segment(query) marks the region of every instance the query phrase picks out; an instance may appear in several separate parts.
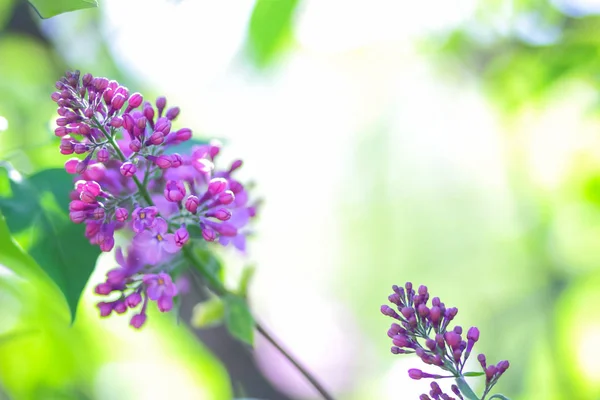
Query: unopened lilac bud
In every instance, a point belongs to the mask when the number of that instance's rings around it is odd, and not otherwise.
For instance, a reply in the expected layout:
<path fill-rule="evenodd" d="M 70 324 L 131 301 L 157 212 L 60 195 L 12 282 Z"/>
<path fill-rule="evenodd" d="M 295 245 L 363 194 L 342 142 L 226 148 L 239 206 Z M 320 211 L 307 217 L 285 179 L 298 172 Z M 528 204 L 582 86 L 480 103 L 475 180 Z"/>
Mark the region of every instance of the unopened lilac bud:
<path fill-rule="evenodd" d="M 179 115 L 180 111 L 179 107 L 173 107 L 169 109 L 166 114 L 166 118 L 170 120 L 174 120 Z"/>
<path fill-rule="evenodd" d="M 56 124 L 60 127 L 65 127 L 69 122 L 67 118 L 63 117 L 56 119 Z"/>
<path fill-rule="evenodd" d="M 457 314 L 458 313 L 458 309 L 454 307 L 455 308 L 451 308 L 447 309 L 446 310 L 444 317 L 449 321 L 453 319 Z"/>
<path fill-rule="evenodd" d="M 123 122 L 123 127 L 129 132 L 133 132 L 134 126 L 135 126 L 135 122 L 133 118 L 130 114 L 125 114 L 122 116 Z"/>
<path fill-rule="evenodd" d="M 145 322 L 147 317 L 146 318 L 146 314 L 136 314 L 131 318 L 130 325 L 137 329 L 141 328 Z"/>
<path fill-rule="evenodd" d="M 172 165 L 171 159 L 169 155 L 162 155 L 157 157 L 155 156 L 150 155 L 146 157 L 160 168 L 163 169 L 167 169 L 171 167 Z"/>
<path fill-rule="evenodd" d="M 394 323 L 393 323 L 388 331 L 388 335 L 391 339 L 392 338 L 400 332 L 402 328 L 398 324 Z"/>
<path fill-rule="evenodd" d="M 69 133 L 69 131 L 66 127 L 62 126 L 59 126 L 54 130 L 55 134 L 55 136 L 59 137 L 63 137 Z"/>
<path fill-rule="evenodd" d="M 118 110 L 122 108 L 126 100 L 126 98 L 123 94 L 117 93 L 111 100 L 111 106 L 114 110 Z"/>
<path fill-rule="evenodd" d="M 177 202 L 181 201 L 184 197 L 186 192 L 185 187 L 182 182 L 178 181 L 169 180 L 166 184 L 163 192 L 166 199 L 171 202 Z"/>
<path fill-rule="evenodd" d="M 141 143 L 138 139 L 134 139 L 129 143 L 129 147 L 131 151 L 135 152 L 139 152 L 141 149 Z"/>
<path fill-rule="evenodd" d="M 497 372 L 497 367 L 493 365 L 489 365 L 485 370 L 486 380 L 490 381 Z"/>
<path fill-rule="evenodd" d="M 97 207 L 93 212 L 93 218 L 96 220 L 103 220 L 105 216 L 105 210 L 101 207 Z"/>
<path fill-rule="evenodd" d="M 228 209 L 223 208 L 219 208 L 219 209 L 208 212 L 206 214 L 207 217 L 213 217 L 218 219 L 222 221 L 226 221 L 230 219 L 232 214 Z"/>
<path fill-rule="evenodd" d="M 65 162 L 65 169 L 67 173 L 71 174 L 75 174 L 77 166 L 80 161 L 76 158 L 72 158 Z"/>
<path fill-rule="evenodd" d="M 453 328 L 453 332 L 454 332 L 459 335 L 461 335 L 463 331 L 461 326 L 456 326 Z"/>
<path fill-rule="evenodd" d="M 87 218 L 87 213 L 84 211 L 72 211 L 69 213 L 69 217 L 71 221 L 77 224 L 83 223 Z"/>
<path fill-rule="evenodd" d="M 92 84 L 94 86 L 97 91 L 101 92 L 105 90 L 108 86 L 109 81 L 107 78 L 103 77 L 98 77 L 93 79 Z"/>
<path fill-rule="evenodd" d="M 215 240 L 216 238 L 216 234 L 214 230 L 209 227 L 204 227 L 202 230 L 202 235 L 205 240 L 211 242 Z"/>
<path fill-rule="evenodd" d="M 66 155 L 73 154 L 74 150 L 74 146 L 73 142 L 70 138 L 69 136 L 64 136 L 60 144 L 60 152 L 61 154 Z"/>
<path fill-rule="evenodd" d="M 86 170 L 89 163 L 89 160 L 87 159 L 82 160 L 84 161 L 79 161 L 76 165 L 75 170 L 77 174 L 83 174 Z"/>
<path fill-rule="evenodd" d="M 142 117 L 137 118 L 135 121 L 135 126 L 141 131 L 143 131 L 145 128 L 147 124 L 147 122 L 146 118 L 142 116 Z"/>
<path fill-rule="evenodd" d="M 471 327 L 468 332 L 467 334 L 467 338 L 469 341 L 476 342 L 478 341 L 480 333 L 477 327 Z"/>
<path fill-rule="evenodd" d="M 95 292 L 100 295 L 106 295 L 112 292 L 112 285 L 111 285 L 108 283 L 104 282 L 99 284 L 95 287 Z"/>
<path fill-rule="evenodd" d="M 504 373 L 509 367 L 510 363 L 506 360 L 502 360 L 504 361 L 500 361 L 497 365 L 497 369 L 500 374 Z"/>
<path fill-rule="evenodd" d="M 159 131 L 155 131 L 149 138 L 146 142 L 146 145 L 151 145 L 149 144 L 155 145 L 159 145 L 163 143 L 164 142 L 164 138 L 165 136 L 163 132 Z"/>
<path fill-rule="evenodd" d="M 459 349 L 455 349 L 454 351 L 453 349 L 453 358 L 455 362 L 457 362 L 461 359 L 462 353 L 463 352 Z"/>
<path fill-rule="evenodd" d="M 416 380 L 420 380 L 422 377 L 423 379 L 423 371 L 419 370 L 421 369 L 416 369 L 412 368 L 414 369 L 409 369 L 408 372 L 410 378 Z"/>
<path fill-rule="evenodd" d="M 447 344 L 454 349 L 458 347 L 460 345 L 461 339 L 460 335 L 457 334 L 453 332 L 447 332 L 444 334 L 444 338 Z"/>
<path fill-rule="evenodd" d="M 433 352 L 435 349 L 436 348 L 436 344 L 435 340 L 431 339 L 427 339 L 425 343 L 427 348 L 431 351 Z"/>
<path fill-rule="evenodd" d="M 125 99 L 128 99 L 129 97 L 129 91 L 127 87 L 122 86 L 118 86 L 115 90 L 115 93 L 123 95 Z"/>
<path fill-rule="evenodd" d="M 103 94 L 103 98 L 104 102 L 108 105 L 111 104 L 111 101 L 114 95 L 115 95 L 115 91 L 109 87 L 107 90 L 105 90 Z"/>
<path fill-rule="evenodd" d="M 162 131 L 165 135 L 169 133 L 171 128 L 171 123 L 167 118 L 161 117 L 163 118 L 159 118 L 155 124 L 154 129 L 156 131 Z"/>
<path fill-rule="evenodd" d="M 134 308 L 141 303 L 142 299 L 141 294 L 137 292 L 135 292 L 128 295 L 125 299 L 125 304 L 130 308 Z"/>
<path fill-rule="evenodd" d="M 110 125 L 115 128 L 119 128 L 123 126 L 124 122 L 123 118 L 118 116 L 116 116 L 112 118 L 110 122 Z"/>
<path fill-rule="evenodd" d="M 111 311 L 112 313 L 113 307 L 111 303 L 103 302 L 99 302 L 97 305 L 99 309 L 101 318 L 102 317 L 105 317 L 109 315 L 110 315 Z"/>
<path fill-rule="evenodd" d="M 404 307 L 400 310 L 402 314 L 402 315 L 407 319 L 414 315 L 414 309 L 410 307 Z"/>
<path fill-rule="evenodd" d="M 186 200 L 185 204 L 185 208 L 190 212 L 194 214 L 195 214 L 200 203 L 199 198 L 193 195 L 190 195 Z"/>
<path fill-rule="evenodd" d="M 110 152 L 104 147 L 100 149 L 97 154 L 97 160 L 100 162 L 104 163 L 110 160 Z"/>
<path fill-rule="evenodd" d="M 155 113 L 154 108 L 148 103 L 146 103 L 143 108 L 143 114 L 148 121 L 153 121 L 153 120 Z"/>
<path fill-rule="evenodd" d="M 209 183 L 208 188 L 208 192 L 213 196 L 218 194 L 224 191 L 227 187 L 227 180 L 223 178 L 213 178 Z"/>
<path fill-rule="evenodd" d="M 82 82 L 83 86 L 88 86 L 92 83 L 93 77 L 90 73 L 87 73 L 82 76 Z"/>
<path fill-rule="evenodd" d="M 437 325 L 441 318 L 441 310 L 439 307 L 435 306 L 433 306 L 430 310 L 429 314 L 429 318 L 435 326 L 436 325 Z"/>
<path fill-rule="evenodd" d="M 228 190 L 226 190 L 218 195 L 217 198 L 220 204 L 226 205 L 230 204 L 235 200 L 235 196 L 232 191 Z"/>
<path fill-rule="evenodd" d="M 229 170 L 230 173 L 238 169 L 242 166 L 243 162 L 242 160 L 237 160 L 233 162 Z"/>
<path fill-rule="evenodd" d="M 417 310 L 419 314 L 422 318 L 426 318 L 429 314 L 430 311 L 428 307 L 424 304 L 419 304 Z"/>
<path fill-rule="evenodd" d="M 117 208 L 115 211 L 115 219 L 120 222 L 123 222 L 127 220 L 128 216 L 128 210 L 124 208 Z"/>
<path fill-rule="evenodd" d="M 487 368 L 486 367 L 486 358 L 484 354 L 479 354 L 477 357 L 477 358 L 483 369 Z"/>
<path fill-rule="evenodd" d="M 122 301 L 116 301 L 114 304 L 113 308 L 116 313 L 121 314 L 122 314 L 127 311 L 127 307 L 126 304 Z"/>
<path fill-rule="evenodd" d="M 176 230 L 174 236 L 175 242 L 177 246 L 181 247 L 186 243 L 188 242 L 189 238 L 189 234 L 185 227 L 186 226 L 181 226 L 180 228 Z"/>
<path fill-rule="evenodd" d="M 166 98 L 163 96 L 159 97 L 158 97 L 156 101 L 156 106 L 160 115 L 162 115 L 162 113 L 164 109 L 166 106 Z"/>
<path fill-rule="evenodd" d="M 84 144 L 80 143 L 76 143 L 73 147 L 75 153 L 78 154 L 82 154 L 87 152 L 88 150 L 88 146 Z"/>
<path fill-rule="evenodd" d="M 128 104 L 131 109 L 139 107 L 142 104 L 143 100 L 143 96 L 139 93 L 136 92 L 131 95 L 128 100 Z"/>
<path fill-rule="evenodd" d="M 181 156 L 177 153 L 173 153 L 172 155 L 171 153 L 171 160 L 172 164 L 171 167 L 173 168 L 177 168 L 183 165 L 183 160 Z"/>
<path fill-rule="evenodd" d="M 381 313 L 387 316 L 389 316 L 393 318 L 399 319 L 400 317 L 393 309 L 386 305 L 382 305 L 380 309 Z"/>
<path fill-rule="evenodd" d="M 85 109 L 84 112 L 85 117 L 89 119 L 93 117 L 94 116 L 94 112 L 93 108 L 89 107 Z"/>
<path fill-rule="evenodd" d="M 130 162 L 126 162 L 122 164 L 120 168 L 120 172 L 123 176 L 128 177 L 134 176 L 137 171 L 137 167 L 132 163 Z"/>
<path fill-rule="evenodd" d="M 177 131 L 175 135 L 175 139 L 178 141 L 185 141 L 189 140 L 192 136 L 192 132 L 190 129 L 186 128 L 182 128 Z"/>

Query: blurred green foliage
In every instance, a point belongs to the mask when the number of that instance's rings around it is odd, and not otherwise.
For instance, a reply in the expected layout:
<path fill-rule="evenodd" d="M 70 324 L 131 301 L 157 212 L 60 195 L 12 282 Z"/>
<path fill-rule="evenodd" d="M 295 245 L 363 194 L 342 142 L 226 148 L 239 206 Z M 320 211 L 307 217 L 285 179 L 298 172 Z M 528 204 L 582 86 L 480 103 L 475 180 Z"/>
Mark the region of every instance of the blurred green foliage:
<path fill-rule="evenodd" d="M 97 7 L 98 5 L 97 0 L 28 0 L 29 2 L 34 8 L 41 18 L 49 18 L 66 12 L 79 10 L 87 8 Z"/>

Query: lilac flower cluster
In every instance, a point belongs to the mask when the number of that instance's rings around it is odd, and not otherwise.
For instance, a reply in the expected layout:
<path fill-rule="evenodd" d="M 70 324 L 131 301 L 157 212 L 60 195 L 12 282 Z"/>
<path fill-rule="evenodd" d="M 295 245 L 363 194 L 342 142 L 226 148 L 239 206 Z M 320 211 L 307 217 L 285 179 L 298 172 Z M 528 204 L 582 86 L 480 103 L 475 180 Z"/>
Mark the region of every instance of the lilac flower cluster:
<path fill-rule="evenodd" d="M 98 294 L 107 295 L 117 292 L 121 294 L 115 301 L 99 303 L 100 312 L 104 317 L 112 312 L 121 313 L 142 303 L 142 312 L 132 318 L 131 324 L 139 328 L 144 322 L 148 299 L 155 301 L 162 312 L 170 310 L 177 291 L 168 272 L 174 258 L 191 239 L 232 245 L 245 252 L 249 221 L 256 215 L 256 204 L 249 203 L 247 190 L 232 174 L 243 165 L 240 160 L 234 161 L 228 169 L 218 169 L 214 166 L 221 147 L 216 143 L 188 146 L 189 154 L 177 153 L 193 137 L 189 128 L 174 129 L 173 125 L 180 112 L 178 107 L 167 108 L 165 97 L 159 97 L 154 104 L 144 101 L 140 93 L 132 93 L 116 81 L 70 71 L 56 83 L 57 91 L 50 97 L 59 105 L 55 133 L 61 139 L 60 152 L 65 155 L 78 155 L 65 163 L 66 171 L 75 176 L 75 188 L 71 195 L 70 218 L 73 222 L 85 224 L 85 234 L 90 242 L 106 252 L 111 251 L 115 244 L 114 232 L 122 229 L 130 232 L 132 237 L 126 262 L 119 249 L 116 256 L 120 267 L 109 272 L 106 281 L 95 288 Z"/>
<path fill-rule="evenodd" d="M 471 327 L 467 332 L 465 341 L 462 327 L 456 326 L 450 329 L 450 324 L 458 313 L 458 308 L 448 307 L 437 297 L 433 297 L 429 306 L 430 295 L 426 286 L 421 285 L 415 293 L 412 283 L 407 282 L 404 288 L 395 285 L 391 288 L 395 291 L 387 298 L 395 307 L 381 305 L 381 313 L 398 321 L 392 324 L 387 334 L 392 340 L 391 353 L 396 354 L 406 354 L 415 353 L 425 364 L 437 366 L 451 375 L 442 375 L 426 373 L 419 369 L 412 369 L 408 371 L 410 378 L 418 380 L 424 378 L 438 379 L 443 378 L 463 378 L 463 370 L 470 355 L 474 345 L 479 339 L 480 331 L 475 327 Z M 483 400 L 509 366 L 509 361 L 502 361 L 495 365 L 487 365 L 484 354 L 480 354 L 477 358 L 481 365 L 486 378 L 485 392 L 481 398 Z M 441 391 L 438 384 L 432 381 L 430 395 L 422 394 L 420 400 L 437 399 L 455 399 Z M 453 385 L 452 390 L 459 399 L 463 398 L 458 386 Z"/>

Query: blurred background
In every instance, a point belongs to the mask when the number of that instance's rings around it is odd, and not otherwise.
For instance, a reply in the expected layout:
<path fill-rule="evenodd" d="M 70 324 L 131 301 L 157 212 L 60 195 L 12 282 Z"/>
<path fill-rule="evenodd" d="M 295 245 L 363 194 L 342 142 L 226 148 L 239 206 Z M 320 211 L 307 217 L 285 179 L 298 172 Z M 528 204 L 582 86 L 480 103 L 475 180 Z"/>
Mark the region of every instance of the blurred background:
<path fill-rule="evenodd" d="M 458 325 L 480 327 L 481 336 L 476 348 L 494 363 L 507 358 L 512 365 L 496 388 L 511 399 L 600 399 L 600 40 L 600 2 L 593 0 L 431 1 L 357 0 L 239 0 L 224 2 L 197 0 L 99 0 L 100 8 L 78 11 L 42 20 L 24 0 L 0 0 L 0 157 L 25 174 L 65 163 L 53 134 L 55 105 L 50 99 L 54 83 L 68 68 L 114 79 L 151 99 L 163 94 L 182 109 L 177 126 L 190 126 L 199 138 L 218 138 L 226 144 L 224 159 L 244 158 L 243 178 L 256 182 L 255 195 L 264 201 L 247 256 L 221 251 L 231 283 L 246 264 L 258 267 L 249 296 L 257 316 L 341 399 L 414 399 L 428 390 L 428 381 L 410 381 L 406 371 L 421 364 L 417 357 L 392 355 L 386 332 L 391 321 L 378 313 L 395 283 L 425 284 L 448 305 L 459 307 Z M 297 373 L 258 337 L 254 355 L 217 328 L 197 330 L 188 326 L 197 295 L 185 295 L 178 325 L 169 315 L 154 315 L 141 333 L 129 329 L 126 318 L 99 319 L 92 287 L 113 264 L 112 254 L 102 256 L 83 296 L 73 328 L 57 305 L 60 294 L 47 277 L 17 254 L 4 232 L 0 249 L 12 263 L 0 267 L 0 399 L 226 399 L 230 398 L 311 399 L 318 397 Z"/>

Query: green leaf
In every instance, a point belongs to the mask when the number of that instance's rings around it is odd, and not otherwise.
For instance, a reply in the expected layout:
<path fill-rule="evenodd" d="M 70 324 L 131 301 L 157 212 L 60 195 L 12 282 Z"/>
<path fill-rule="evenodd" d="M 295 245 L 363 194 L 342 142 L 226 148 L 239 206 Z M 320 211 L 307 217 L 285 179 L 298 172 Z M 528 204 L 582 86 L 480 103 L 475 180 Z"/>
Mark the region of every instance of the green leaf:
<path fill-rule="evenodd" d="M 473 391 L 464 379 L 460 377 L 459 376 L 456 380 L 458 386 L 465 399 L 472 400 L 479 400 L 479 398 Z"/>
<path fill-rule="evenodd" d="M 255 267 L 253 266 L 247 266 L 243 269 L 242 273 L 238 286 L 237 294 L 238 292 L 242 297 L 246 297 L 247 295 L 249 285 L 255 272 Z"/>
<path fill-rule="evenodd" d="M 217 325 L 221 323 L 225 314 L 225 306 L 221 298 L 214 296 L 208 300 L 197 304 L 193 309 L 191 320 L 191 326 L 198 328 L 204 328 Z"/>
<path fill-rule="evenodd" d="M 485 374 L 484 372 L 467 372 L 463 374 L 463 376 L 470 377 L 474 377 L 481 376 Z"/>
<path fill-rule="evenodd" d="M 224 280 L 224 270 L 221 263 L 213 253 L 205 246 L 197 246 L 194 250 L 200 262 L 201 262 L 205 270 L 200 272 L 206 271 L 213 278 L 217 280 L 222 283 Z"/>
<path fill-rule="evenodd" d="M 33 7 L 41 18 L 48 18 L 67 12 L 83 9 L 97 7 L 98 5 L 97 0 L 29 0 L 29 2 Z"/>
<path fill-rule="evenodd" d="M 192 138 L 191 139 L 176 145 L 170 146 L 165 149 L 164 154 L 172 154 L 176 153 L 183 154 L 190 154 L 193 147 L 195 146 L 208 145 L 210 141 Z"/>
<path fill-rule="evenodd" d="M 253 60 L 258 67 L 264 67 L 271 63 L 276 57 L 285 47 L 288 42 L 292 32 L 292 25 L 294 12 L 300 2 L 297 0 L 257 0 L 252 13 L 249 25 L 248 40 L 247 47 Z"/>
<path fill-rule="evenodd" d="M 254 333 L 255 322 L 250 311 L 246 300 L 239 296 L 228 293 L 223 298 L 225 305 L 225 317 L 226 325 L 231 335 L 239 340 L 252 346 Z"/>
<path fill-rule="evenodd" d="M 493 395 L 488 399 L 491 400 L 495 398 L 497 398 L 503 400 L 510 400 L 509 398 L 501 394 L 495 394 Z"/>
<path fill-rule="evenodd" d="M 76 225 L 69 220 L 67 213 L 69 199 L 68 195 L 73 187 L 72 177 L 61 169 L 44 170 L 28 178 L 22 176 L 8 165 L 2 165 L 0 170 L 4 170 L 6 174 L 0 174 L 0 180 L 9 180 L 11 196 L 0 197 L 0 209 L 6 218 L 8 227 L 21 246 L 28 249 L 29 253 L 46 273 L 51 277 L 66 298 L 73 322 L 80 295 L 95 266 L 96 260 L 100 252 L 99 247 L 91 245 L 84 235 L 84 225 Z"/>

